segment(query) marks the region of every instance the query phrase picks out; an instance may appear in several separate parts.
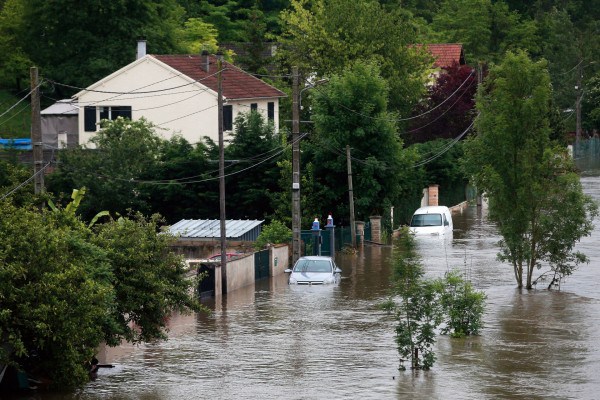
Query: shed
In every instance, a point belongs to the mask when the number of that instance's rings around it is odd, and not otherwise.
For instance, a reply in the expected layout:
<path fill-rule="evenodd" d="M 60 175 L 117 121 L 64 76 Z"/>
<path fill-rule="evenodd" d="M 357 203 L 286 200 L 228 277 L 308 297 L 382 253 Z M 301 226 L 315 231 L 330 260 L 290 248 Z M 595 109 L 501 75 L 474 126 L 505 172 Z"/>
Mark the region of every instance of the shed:
<path fill-rule="evenodd" d="M 191 239 L 202 240 L 202 239 L 211 241 L 220 239 L 221 234 L 220 229 L 220 220 L 190 220 L 184 219 L 171 226 L 168 231 L 174 235 L 179 237 L 180 240 Z M 227 240 L 244 242 L 256 240 L 261 231 L 262 224 L 265 220 L 226 220 L 225 228 Z"/>
<path fill-rule="evenodd" d="M 78 129 L 78 116 L 79 110 L 76 102 L 70 99 L 62 99 L 41 111 L 41 121 L 42 141 L 47 147 L 54 148 L 74 147 L 78 145 L 79 138 Z"/>

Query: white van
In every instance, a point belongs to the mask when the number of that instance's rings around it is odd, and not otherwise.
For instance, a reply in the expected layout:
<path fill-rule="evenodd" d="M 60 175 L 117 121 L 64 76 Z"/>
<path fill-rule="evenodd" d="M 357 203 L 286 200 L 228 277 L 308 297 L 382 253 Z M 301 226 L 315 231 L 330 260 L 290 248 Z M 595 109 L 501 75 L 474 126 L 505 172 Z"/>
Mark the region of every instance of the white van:
<path fill-rule="evenodd" d="M 426 206 L 416 210 L 412 217 L 410 225 L 410 231 L 416 235 L 443 235 L 452 233 L 453 229 L 453 223 L 450 211 L 447 206 Z"/>

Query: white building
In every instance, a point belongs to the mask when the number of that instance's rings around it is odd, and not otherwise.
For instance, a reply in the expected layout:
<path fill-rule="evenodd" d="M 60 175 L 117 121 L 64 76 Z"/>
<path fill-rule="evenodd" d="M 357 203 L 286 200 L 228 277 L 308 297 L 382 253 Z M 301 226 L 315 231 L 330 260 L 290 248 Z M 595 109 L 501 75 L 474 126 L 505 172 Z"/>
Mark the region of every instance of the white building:
<path fill-rule="evenodd" d="M 74 95 L 73 99 L 79 105 L 79 144 L 87 144 L 99 128 L 98 123 L 101 119 L 116 119 L 119 115 L 136 121 L 143 117 L 158 127 L 157 131 L 165 138 L 178 134 L 191 143 L 198 143 L 205 135 L 218 142 L 217 71 L 217 58 L 213 55 L 145 55 L 145 42 L 139 42 L 138 47 L 138 59 Z M 234 120 L 239 113 L 256 110 L 273 122 L 275 131 L 279 131 L 279 98 L 287 96 L 283 92 L 223 60 L 222 81 L 222 91 L 224 100 L 223 117 L 225 133 L 232 130 Z"/>

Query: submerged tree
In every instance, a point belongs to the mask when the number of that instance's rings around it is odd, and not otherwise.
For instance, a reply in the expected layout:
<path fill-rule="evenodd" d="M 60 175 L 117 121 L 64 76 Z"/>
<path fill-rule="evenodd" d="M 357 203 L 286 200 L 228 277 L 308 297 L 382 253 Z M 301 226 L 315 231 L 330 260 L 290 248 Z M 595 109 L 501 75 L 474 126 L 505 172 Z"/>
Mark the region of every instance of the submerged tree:
<path fill-rule="evenodd" d="M 436 337 L 436 330 L 440 327 L 442 334 L 449 334 L 453 337 L 459 337 L 478 334 L 483 325 L 482 320 L 486 296 L 472 287 L 471 283 L 463 279 L 458 271 L 448 272 L 444 278 L 428 279 L 424 277 L 424 270 L 416 246 L 416 240 L 405 226 L 401 231 L 400 236 L 395 240 L 393 254 L 392 298 L 381 306 L 389 311 L 394 311 L 398 323 L 396 327 L 396 343 L 400 358 L 400 370 L 406 369 L 404 362 L 410 362 L 411 369 L 428 369 L 432 367 L 436 359 L 433 349 Z"/>
<path fill-rule="evenodd" d="M 558 281 L 563 276 L 571 274 L 575 267 L 588 259 L 582 254 L 574 250 L 575 243 L 582 237 L 589 235 L 593 227 L 592 221 L 597 212 L 597 206 L 589 196 L 584 195 L 572 161 L 565 149 L 553 147 L 550 141 L 549 110 L 551 87 L 545 61 L 533 62 L 525 52 L 509 53 L 503 62 L 492 69 L 477 97 L 477 108 L 480 114 L 476 122 L 477 134 L 466 143 L 465 166 L 478 188 L 485 193 L 489 200 L 489 217 L 497 226 L 501 237 L 499 259 L 512 264 L 518 287 L 532 288 L 535 282 L 533 272 L 545 265 Z"/>

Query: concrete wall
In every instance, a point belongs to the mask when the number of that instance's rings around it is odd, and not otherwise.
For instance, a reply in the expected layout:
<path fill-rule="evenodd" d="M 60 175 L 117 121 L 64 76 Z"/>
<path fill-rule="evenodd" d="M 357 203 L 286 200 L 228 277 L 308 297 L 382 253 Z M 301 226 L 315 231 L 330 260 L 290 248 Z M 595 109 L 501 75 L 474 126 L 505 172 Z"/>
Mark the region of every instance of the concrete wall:
<path fill-rule="evenodd" d="M 275 276 L 284 273 L 284 270 L 289 267 L 289 245 L 281 245 L 277 247 L 274 246 L 270 248 L 270 276 Z"/>
<path fill-rule="evenodd" d="M 245 257 L 227 262 L 227 270 L 225 274 L 227 292 L 231 292 L 240 288 L 254 283 L 255 279 L 255 270 L 254 255 L 252 254 Z"/>

